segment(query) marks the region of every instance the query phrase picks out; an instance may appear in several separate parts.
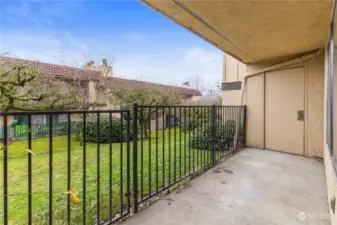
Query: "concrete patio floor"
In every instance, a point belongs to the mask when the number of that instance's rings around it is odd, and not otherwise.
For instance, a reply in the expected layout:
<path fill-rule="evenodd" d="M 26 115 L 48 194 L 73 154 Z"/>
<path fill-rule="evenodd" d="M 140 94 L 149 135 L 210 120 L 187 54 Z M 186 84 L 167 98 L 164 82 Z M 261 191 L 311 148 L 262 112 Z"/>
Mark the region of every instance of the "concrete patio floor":
<path fill-rule="evenodd" d="M 246 224 L 267 225 L 277 224 L 282 225 L 295 225 L 299 224 L 322 225 L 330 224 L 328 209 L 324 168 L 323 163 L 317 160 L 268 150 L 246 149 L 190 182 L 189 186 L 174 192 L 123 222 L 122 225 L 230 225 L 242 225 Z"/>

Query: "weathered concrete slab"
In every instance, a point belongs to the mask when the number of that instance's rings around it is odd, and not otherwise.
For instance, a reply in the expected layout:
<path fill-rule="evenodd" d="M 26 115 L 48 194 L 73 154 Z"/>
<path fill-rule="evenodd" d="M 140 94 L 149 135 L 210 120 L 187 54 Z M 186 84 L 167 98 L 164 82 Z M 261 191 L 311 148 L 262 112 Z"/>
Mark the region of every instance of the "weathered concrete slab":
<path fill-rule="evenodd" d="M 286 225 L 308 224 L 313 225 L 326 225 L 330 224 L 328 209 L 324 169 L 323 163 L 317 160 L 288 154 L 265 150 L 246 149 L 223 163 L 192 181 L 188 188 L 171 194 L 125 221 L 122 225 L 241 225 L 249 224 L 264 225 L 271 225 L 275 224 Z"/>

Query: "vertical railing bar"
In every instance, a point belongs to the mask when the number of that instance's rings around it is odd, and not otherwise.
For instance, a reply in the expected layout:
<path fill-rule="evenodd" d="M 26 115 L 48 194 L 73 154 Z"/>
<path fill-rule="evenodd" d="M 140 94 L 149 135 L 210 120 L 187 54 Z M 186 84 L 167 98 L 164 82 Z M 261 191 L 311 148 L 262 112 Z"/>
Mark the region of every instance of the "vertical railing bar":
<path fill-rule="evenodd" d="M 112 203 L 113 205 L 112 197 L 113 199 L 112 192 L 112 114 L 110 111 L 109 116 L 109 222 L 112 222 L 113 218 L 113 210 Z"/>
<path fill-rule="evenodd" d="M 179 106 L 179 177 L 181 180 L 182 176 L 182 135 L 181 131 L 182 133 L 182 128 L 181 124 L 182 118 L 181 111 L 182 113 L 181 106 Z"/>
<path fill-rule="evenodd" d="M 208 105 L 206 109 L 207 113 L 207 117 L 209 118 L 207 124 L 207 130 L 212 132 L 211 126 L 212 122 L 212 114 L 210 113 L 212 108 L 209 106 Z M 207 156 L 206 154 L 207 157 L 206 160 L 207 164 L 206 164 L 207 166 L 210 162 L 210 158 L 212 157 L 210 157 L 212 153 L 212 141 L 211 143 L 211 147 L 210 151 L 208 151 L 206 152 Z"/>
<path fill-rule="evenodd" d="M 213 105 L 211 112 L 212 114 L 212 122 L 211 120 L 212 124 L 211 125 L 213 134 L 212 135 L 212 162 L 215 162 L 216 158 L 216 143 L 214 142 L 218 141 L 216 139 L 216 131 L 217 133 L 216 128 L 217 128 L 216 125 L 216 121 L 217 123 L 216 118 L 217 114 L 216 109 L 217 111 L 216 105 Z"/>
<path fill-rule="evenodd" d="M 224 123 L 225 127 L 225 131 L 227 139 L 228 139 L 228 137 L 229 133 L 229 129 L 227 121 L 228 117 L 229 118 L 228 114 L 229 116 L 229 107 L 225 107 L 224 112 L 225 110 L 225 118 Z M 230 144 L 229 140 L 227 140 L 226 156 L 230 151 Z"/>
<path fill-rule="evenodd" d="M 83 198 L 82 213 L 82 217 L 83 225 L 86 225 L 86 112 L 83 112 L 83 129 L 82 133 L 83 139 Z"/>
<path fill-rule="evenodd" d="M 174 125 L 173 136 L 174 134 L 173 140 L 174 144 L 173 149 L 174 147 L 173 158 L 174 160 L 173 163 L 174 168 L 173 172 L 174 181 L 178 180 L 177 179 L 177 148 L 177 110 L 176 106 L 173 106 L 174 112 L 173 110 Z"/>
<path fill-rule="evenodd" d="M 222 147 L 221 153 L 221 157 L 223 157 L 225 155 L 226 147 L 225 142 L 226 144 L 225 140 L 226 142 L 225 137 L 226 139 L 225 130 L 226 132 L 224 125 L 224 108 L 222 105 L 220 109 L 221 109 L 220 113 L 221 111 L 221 118 L 220 123 L 221 127 L 221 131 L 223 134 L 222 133 L 223 138 L 223 142 L 221 142 L 225 144 Z"/>
<path fill-rule="evenodd" d="M 133 140 L 133 213 L 136 213 L 138 210 L 138 107 L 137 103 L 133 103 L 133 130 L 132 128 L 133 134 L 132 136 Z"/>
<path fill-rule="evenodd" d="M 3 162 L 4 160 L 3 169 L 3 175 L 4 193 L 3 197 L 4 203 L 3 201 L 4 207 L 4 216 L 3 214 L 4 220 L 4 225 L 8 225 L 8 122 L 7 115 L 3 116 L 3 137 L 4 135 L 3 144 L 3 152 L 4 150 L 3 157 Z"/>
<path fill-rule="evenodd" d="M 130 172 L 131 168 L 130 151 L 131 151 L 130 144 L 130 135 L 131 131 L 130 126 L 131 126 L 130 122 L 131 118 L 130 111 L 128 111 L 126 112 L 127 124 L 127 133 L 126 137 L 127 151 L 127 178 L 126 183 L 127 191 L 126 189 L 127 195 L 127 211 L 128 215 L 130 213 L 131 201 L 131 195 L 130 182 L 131 176 Z M 137 165 L 136 163 L 135 166 L 133 169 L 136 169 Z M 137 173 L 133 174 L 137 177 Z M 122 141 L 124 139 L 123 135 L 122 137 Z M 137 138 L 136 136 L 135 138 L 137 141 Z M 138 130 L 135 130 L 136 133 L 137 131 Z M 136 162 L 138 161 L 134 161 L 132 162 Z M 137 179 L 136 177 L 135 182 Z M 137 129 L 137 127 L 135 128 Z M 137 135 L 137 133 L 136 134 L 137 137 Z M 136 172 L 138 171 L 134 171 Z M 134 176 L 133 178 L 135 178 Z M 135 157 L 134 158 L 135 160 Z"/>
<path fill-rule="evenodd" d="M 231 131 L 232 133 L 230 124 L 231 116 L 231 109 L 230 105 L 227 109 L 228 113 L 227 111 L 228 121 L 227 126 L 228 132 L 227 136 L 228 135 L 229 138 L 231 135 Z M 229 153 L 233 152 L 232 151 L 232 142 L 233 141 L 229 140 Z"/>
<path fill-rule="evenodd" d="M 123 189 L 123 181 L 124 183 L 123 174 L 123 143 L 121 140 L 120 145 L 120 194 L 119 192 L 120 196 L 120 215 L 122 216 L 124 212 Z M 120 137 L 122 140 L 123 136 L 123 113 L 121 110 L 120 115 Z"/>
<path fill-rule="evenodd" d="M 31 225 L 32 223 L 32 155 L 30 154 L 28 154 L 28 224 Z M 30 113 L 28 116 L 28 149 L 32 150 L 32 116 Z"/>
<path fill-rule="evenodd" d="M 237 150 L 238 146 L 237 132 L 238 132 L 237 130 L 239 121 L 238 116 L 239 108 L 237 107 L 234 108 L 235 112 L 235 121 L 234 136 L 234 142 L 235 150 Z"/>
<path fill-rule="evenodd" d="M 141 107 L 140 110 L 141 128 L 141 198 L 143 201 L 144 195 L 144 174 L 143 176 L 144 170 L 144 165 L 143 161 L 144 153 L 144 131 L 145 133 L 144 124 L 144 118 L 143 107 Z"/>
<path fill-rule="evenodd" d="M 233 117 L 234 112 L 233 108 L 231 105 L 230 110 L 231 111 L 230 115 L 232 122 L 233 120 L 236 121 L 233 119 L 234 115 Z M 233 137 L 232 144 L 232 150 L 231 150 L 233 153 L 234 149 L 234 139 Z M 233 126 L 231 126 L 231 133 L 230 133 L 232 137 L 233 133 Z"/>
<path fill-rule="evenodd" d="M 212 109 L 208 106 L 204 109 L 206 110 L 207 118 L 209 118 L 206 124 L 206 130 L 211 131 L 211 126 L 210 126 L 212 118 L 210 113 L 210 109 Z M 210 149 L 211 147 L 211 149 L 208 150 L 210 151 L 206 151 L 206 165 L 210 164 L 209 163 L 210 156 L 212 151 L 212 144 L 211 145 Z"/>
<path fill-rule="evenodd" d="M 202 107 L 203 114 L 202 121 L 203 121 L 202 124 L 202 133 L 203 141 L 206 141 L 205 138 L 206 140 L 205 136 L 206 120 L 207 119 L 206 116 L 206 107 Z M 205 163 L 206 159 L 205 161 L 206 153 L 207 149 L 204 149 L 202 153 L 203 160 L 201 161 L 203 162 L 202 165 L 203 166 L 205 166 Z"/>
<path fill-rule="evenodd" d="M 168 110 L 168 121 L 169 135 L 168 140 L 169 138 L 168 142 L 169 146 L 168 145 L 169 150 L 168 153 L 169 163 L 168 168 L 169 166 L 168 171 L 168 184 L 170 187 L 171 183 L 171 108 L 169 105 Z"/>
<path fill-rule="evenodd" d="M 207 130 L 212 132 L 210 124 L 211 124 L 212 119 L 212 115 L 210 113 L 210 109 L 211 109 L 209 106 L 205 109 L 207 113 L 207 118 L 209 118 L 206 125 L 207 126 L 206 129 Z M 210 161 L 209 161 L 211 153 L 212 155 L 212 143 L 210 148 L 211 148 L 209 151 L 206 151 L 206 165 L 208 165 Z M 213 141 L 212 139 L 212 141 L 211 144 Z"/>
<path fill-rule="evenodd" d="M 192 134 L 192 135 L 195 139 L 195 129 L 197 129 L 197 127 L 193 127 L 196 125 L 195 110 L 195 106 L 194 108 L 193 106 L 192 111 L 193 109 L 192 114 L 192 124 L 190 121 L 190 126 L 193 130 L 189 132 L 189 150 L 190 152 L 191 142 L 191 132 Z M 196 168 L 195 163 L 196 163 L 195 158 L 195 151 L 197 151 L 193 148 L 192 147 L 193 155 L 193 172 L 195 172 L 195 166 Z"/>
<path fill-rule="evenodd" d="M 177 171 L 176 165 L 177 167 L 176 162 L 176 149 L 177 151 L 176 146 L 177 148 L 176 143 L 176 129 L 177 123 L 176 125 L 177 121 L 176 110 L 176 106 L 174 106 L 174 181 L 178 180 L 177 179 L 177 173 L 176 169 Z"/>
<path fill-rule="evenodd" d="M 186 128 L 188 131 L 188 140 L 186 140 L 187 138 L 187 131 L 185 137 L 185 142 L 189 142 L 185 144 L 187 145 L 188 143 L 188 155 L 189 165 L 188 174 L 191 174 L 191 166 L 192 162 L 190 161 L 192 161 L 191 148 L 191 118 L 192 108 L 190 107 L 187 108 L 188 116 L 188 124 L 187 121 L 187 117 L 186 120 L 186 124 L 187 128 Z M 192 166 L 193 168 L 193 165 Z"/>
<path fill-rule="evenodd" d="M 238 138 L 237 134 L 238 130 L 237 131 L 239 120 L 239 107 L 236 107 L 234 108 L 235 112 L 235 123 L 234 136 L 235 150 L 238 149 Z"/>
<path fill-rule="evenodd" d="M 239 135 L 240 145 L 242 147 L 244 147 L 244 140 L 243 142 L 244 134 L 244 130 L 243 132 L 244 125 L 244 121 L 245 107 L 243 106 L 239 107 L 241 108 L 240 111 L 240 122 L 239 133 L 238 137 Z M 241 134 L 240 132 L 241 129 Z"/>
<path fill-rule="evenodd" d="M 149 129 L 148 133 L 149 143 L 149 153 L 148 151 L 149 159 L 148 169 L 149 181 L 148 185 L 149 191 L 149 196 L 152 192 L 152 188 L 151 181 L 152 183 L 151 163 L 151 108 L 149 105 L 148 110 L 148 121 L 149 125 L 148 123 Z"/>
<path fill-rule="evenodd" d="M 162 140 L 162 175 L 163 173 L 162 178 L 162 187 L 165 187 L 165 118 L 166 120 L 165 115 L 165 108 L 163 105 L 162 109 L 163 111 L 162 115 L 163 119 Z"/>
<path fill-rule="evenodd" d="M 186 167 L 187 165 L 185 164 L 187 164 L 186 160 L 187 154 L 187 137 L 186 139 L 187 133 L 190 130 L 187 127 L 187 118 L 186 116 L 187 108 L 185 105 L 184 110 L 184 175 L 186 176 L 187 171 Z M 189 150 L 189 156 L 188 154 L 189 162 L 189 174 L 191 171 L 191 155 Z"/>
<path fill-rule="evenodd" d="M 96 199 L 97 203 L 96 204 L 97 209 L 96 221 L 98 225 L 100 222 L 100 114 L 99 112 L 96 114 L 97 118 L 97 155 L 97 163 L 96 161 L 97 166 L 97 170 L 96 172 L 97 176 L 97 180 L 96 189 L 97 187 L 96 194 Z"/>
<path fill-rule="evenodd" d="M 54 114 L 50 114 L 49 117 L 49 224 L 52 225 L 53 223 L 53 211 L 52 213 L 53 207 L 53 167 L 53 150 L 52 152 L 53 144 L 53 124 L 53 120 L 52 115 Z"/>
<path fill-rule="evenodd" d="M 219 131 L 221 132 L 222 142 L 221 149 L 219 153 L 219 157 L 221 158 L 223 157 L 223 153 L 225 148 L 224 142 L 225 144 L 225 138 L 224 133 L 225 131 L 223 125 L 223 106 L 219 106 L 219 125 L 220 129 Z"/>
<path fill-rule="evenodd" d="M 196 118 L 197 123 L 196 124 L 196 135 L 197 139 L 202 138 L 200 137 L 201 123 L 201 118 L 200 107 L 197 107 L 196 109 L 197 113 Z M 201 155 L 200 150 L 199 146 L 200 148 L 200 144 L 197 140 L 196 147 L 197 147 L 196 150 L 197 155 L 196 153 L 197 160 L 195 161 L 197 162 L 196 166 L 196 170 L 200 169 L 199 168 L 199 165 L 201 161 Z"/>
<path fill-rule="evenodd" d="M 220 122 L 222 129 L 223 136 L 224 140 L 223 141 L 223 145 L 221 154 L 222 158 L 225 154 L 226 150 L 226 129 L 224 125 L 225 118 L 225 114 L 224 111 L 225 107 L 223 106 L 221 106 L 221 122 Z"/>
<path fill-rule="evenodd" d="M 197 134 L 196 135 L 198 138 L 198 140 L 202 138 L 201 135 L 201 112 L 200 107 L 197 108 L 198 114 L 197 120 L 198 122 L 198 129 L 196 130 Z M 201 157 L 200 146 L 199 148 L 200 144 L 196 145 L 198 146 L 197 151 L 197 157 L 200 159 L 197 159 L 197 169 L 198 171 L 200 164 L 201 166 Z"/>
<path fill-rule="evenodd" d="M 71 151 L 70 153 L 71 149 L 71 115 L 72 114 L 68 113 L 68 133 L 68 141 L 67 145 L 68 149 L 68 175 L 67 190 L 70 191 L 71 187 Z M 67 214 L 68 219 L 68 223 L 69 225 L 71 220 L 70 213 L 70 196 L 69 194 L 67 200 L 68 206 L 67 204 L 68 211 L 67 209 L 68 215 Z"/>
<path fill-rule="evenodd" d="M 155 112 L 156 128 L 156 192 L 158 192 L 158 182 L 159 178 L 158 169 L 159 171 L 158 164 L 158 106 L 156 106 L 155 108 Z"/>
<path fill-rule="evenodd" d="M 231 131 L 230 132 L 230 128 L 229 124 L 230 125 L 229 121 L 230 119 L 230 106 L 229 106 L 227 107 L 226 108 L 226 117 L 227 115 L 226 125 L 225 123 L 226 127 L 227 137 L 231 137 L 229 136 Z M 231 151 L 231 142 L 229 138 L 228 145 L 228 153 L 232 152 Z"/>
<path fill-rule="evenodd" d="M 219 142 L 217 148 L 217 150 L 215 155 L 216 161 L 220 156 L 220 152 L 221 154 L 223 136 L 221 132 L 220 120 L 219 116 L 220 118 L 220 113 L 219 111 L 220 107 L 216 106 L 215 107 L 215 116 L 216 120 L 215 125 L 216 123 L 216 128 L 215 130 L 216 134 L 219 138 Z"/>
<path fill-rule="evenodd" d="M 205 130 L 207 131 L 211 131 L 212 132 L 210 128 L 210 125 L 212 118 L 209 112 L 210 110 L 209 111 L 210 107 L 208 105 L 206 108 L 205 106 L 206 116 L 207 114 L 208 121 L 206 121 L 206 125 L 205 123 L 206 128 Z M 205 165 L 207 166 L 209 162 L 209 155 L 211 154 L 212 150 L 212 143 L 211 141 L 211 145 L 209 150 L 205 151 L 206 156 L 205 157 Z"/>
<path fill-rule="evenodd" d="M 68 111 L 67 116 L 68 117 L 67 120 L 68 121 L 67 128 L 67 135 L 68 133 L 67 140 L 67 158 L 68 166 L 67 170 L 68 174 L 67 186 L 67 190 L 70 191 L 71 189 L 71 115 Z M 70 195 L 68 195 L 67 198 L 67 214 L 68 224 L 70 224 L 71 220 L 71 216 L 70 199 Z"/>
<path fill-rule="evenodd" d="M 244 146 L 242 147 L 246 147 L 246 130 L 247 126 L 246 128 L 247 120 L 247 107 L 248 106 L 244 105 L 244 109 L 243 122 L 243 140 L 244 144 L 243 142 Z"/>
<path fill-rule="evenodd" d="M 234 122 L 234 126 L 232 126 L 233 143 L 233 153 L 235 150 L 235 146 L 236 148 L 235 143 L 235 133 L 236 121 L 237 123 L 236 118 L 236 111 L 234 107 L 233 106 L 231 107 L 232 113 L 232 118 L 234 119 L 232 119 Z"/>
<path fill-rule="evenodd" d="M 243 111 L 240 105 L 238 108 L 238 122 L 239 120 L 237 127 L 237 141 L 238 149 L 241 148 L 241 144 L 240 141 L 241 143 L 240 139 L 241 141 L 240 134 L 240 130 L 241 124 L 243 113 L 242 113 Z"/>
<path fill-rule="evenodd" d="M 216 154 L 215 148 L 214 146 L 213 151 L 209 156 L 209 163 L 213 163 L 211 162 L 215 161 L 215 154 Z M 212 123 L 216 123 L 216 118 L 214 115 L 214 121 L 211 120 L 210 124 L 211 130 L 213 125 Z M 210 108 L 210 112 L 212 115 L 212 113 L 216 113 L 215 110 L 217 109 L 214 109 L 214 112 L 211 111 L 213 111 L 211 106 Z M 215 146 L 215 140 L 213 140 L 214 144 Z M 214 158 L 212 160 L 212 157 L 214 157 Z"/>

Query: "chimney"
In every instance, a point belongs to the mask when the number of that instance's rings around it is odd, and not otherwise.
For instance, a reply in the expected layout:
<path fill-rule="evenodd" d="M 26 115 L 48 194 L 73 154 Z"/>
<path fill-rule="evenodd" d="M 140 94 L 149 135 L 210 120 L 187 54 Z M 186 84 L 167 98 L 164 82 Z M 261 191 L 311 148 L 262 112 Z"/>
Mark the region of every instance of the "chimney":
<path fill-rule="evenodd" d="M 104 78 L 105 77 L 112 77 L 113 75 L 113 69 L 111 65 L 110 66 L 106 58 L 104 58 L 102 59 L 102 63 L 99 67 L 99 71 L 100 70 Z"/>
<path fill-rule="evenodd" d="M 99 71 L 101 71 L 103 77 L 113 77 L 113 70 L 112 66 L 108 65 L 100 65 L 99 67 Z"/>

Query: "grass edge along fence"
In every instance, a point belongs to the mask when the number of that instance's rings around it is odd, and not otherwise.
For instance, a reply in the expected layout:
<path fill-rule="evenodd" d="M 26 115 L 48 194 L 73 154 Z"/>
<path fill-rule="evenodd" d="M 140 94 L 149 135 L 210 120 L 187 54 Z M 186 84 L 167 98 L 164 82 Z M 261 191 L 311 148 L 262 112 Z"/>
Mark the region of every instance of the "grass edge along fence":
<path fill-rule="evenodd" d="M 8 135 L 10 140 L 18 140 L 16 141 L 28 140 L 28 126 L 27 124 L 23 125 L 19 125 L 14 123 L 10 125 L 9 125 L 7 129 L 8 129 Z M 47 123 L 43 123 L 37 122 L 39 123 L 33 123 L 32 126 L 32 139 L 48 137 L 49 135 L 49 129 L 50 125 Z M 67 135 L 67 127 L 68 123 L 66 122 L 53 122 L 52 126 L 53 136 L 62 136 Z M 74 134 L 78 133 L 82 125 L 82 124 L 81 120 L 77 122 L 71 122 L 71 132 Z M 4 130 L 4 126 L 0 124 L 0 141 L 3 141 Z"/>
<path fill-rule="evenodd" d="M 109 224 L 138 211 L 142 204 L 164 191 L 169 189 L 193 174 L 211 166 L 218 160 L 245 146 L 245 107 L 233 106 L 140 106 L 134 104 L 132 110 L 74 111 L 0 113 L 6 127 L 8 127 L 8 117 L 19 114 L 28 116 L 28 130 L 32 131 L 32 117 L 36 115 L 47 115 L 48 124 L 53 124 L 53 115 L 62 114 L 67 115 L 66 136 L 54 136 L 53 126 L 48 126 L 48 137 L 33 139 L 33 132 L 27 132 L 27 140 L 11 143 L 9 139 L 9 129 L 5 129 L 3 143 L 0 147 L 0 172 L 3 177 L 0 186 L 1 205 L 0 210 L 0 224 Z M 72 132 L 72 118 L 76 115 L 81 117 L 80 125 L 83 134 Z M 120 132 L 120 138 L 112 140 L 112 132 Z M 107 143 L 101 141 L 103 133 L 109 139 Z M 87 140 L 89 132 L 87 127 L 94 127 L 97 129 L 90 128 L 91 142 Z M 104 122 L 104 132 L 100 130 Z"/>

